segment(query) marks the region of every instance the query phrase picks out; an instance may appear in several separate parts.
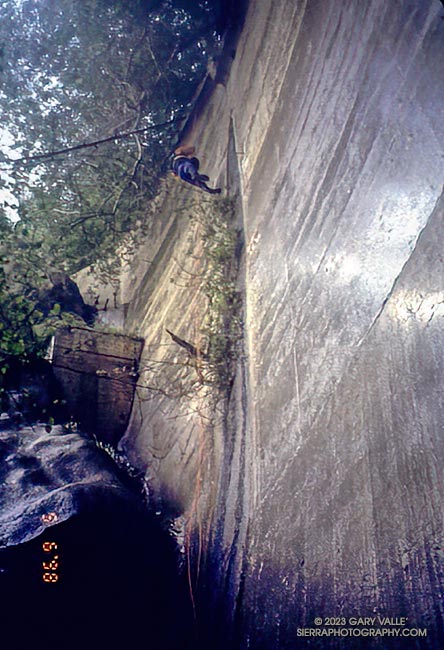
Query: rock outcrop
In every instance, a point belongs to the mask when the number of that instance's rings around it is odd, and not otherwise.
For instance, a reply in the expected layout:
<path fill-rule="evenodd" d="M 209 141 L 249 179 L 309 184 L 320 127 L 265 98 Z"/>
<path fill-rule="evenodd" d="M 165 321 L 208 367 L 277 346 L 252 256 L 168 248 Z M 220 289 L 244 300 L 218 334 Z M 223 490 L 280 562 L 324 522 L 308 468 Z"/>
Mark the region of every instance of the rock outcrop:
<path fill-rule="evenodd" d="M 82 435 L 55 427 L 50 432 L 42 425 L 19 429 L 7 429 L 3 418 L 4 429 L 0 434 L 0 582 L 2 638 L 6 648 L 26 648 L 34 646 L 40 633 L 44 648 L 73 650 L 105 647 L 111 650 L 137 646 L 145 636 L 150 648 L 162 650 L 186 650 L 190 645 L 192 615 L 185 576 L 178 576 L 176 555 L 171 538 L 160 526 L 158 518 L 143 507 L 139 485 L 117 468 L 108 456 Z"/>
<path fill-rule="evenodd" d="M 96 314 L 96 310 L 94 306 L 85 303 L 77 285 L 69 276 L 62 272 L 51 272 L 47 281 L 47 286 L 41 289 L 36 296 L 40 310 L 46 317 L 57 304 L 61 311 L 71 313 L 76 315 L 89 325 L 93 324 Z"/>
<path fill-rule="evenodd" d="M 46 528 L 59 524 L 104 500 L 120 499 L 130 501 L 134 499 L 133 495 L 117 477 L 112 461 L 86 437 L 57 425 L 52 428 L 38 424 L 18 429 L 8 428 L 3 418 L 3 428 L 0 432 L 0 499 L 2 506 L 0 517 L 0 548 L 24 543 L 43 533 Z M 55 513 L 54 517 L 44 517 L 50 513 Z"/>

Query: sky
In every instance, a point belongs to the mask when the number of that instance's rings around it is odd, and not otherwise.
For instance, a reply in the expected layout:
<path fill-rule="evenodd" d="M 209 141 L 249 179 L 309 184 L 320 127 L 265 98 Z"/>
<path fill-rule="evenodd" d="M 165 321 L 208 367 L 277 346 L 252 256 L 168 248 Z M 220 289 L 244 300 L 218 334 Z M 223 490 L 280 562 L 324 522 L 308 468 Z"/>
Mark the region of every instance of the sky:
<path fill-rule="evenodd" d="M 0 187 L 0 204 L 4 208 L 6 216 L 12 221 L 15 222 L 19 219 L 17 212 L 17 210 L 10 206 L 17 206 L 17 200 L 9 190 Z M 11 145 L 13 144 L 13 136 L 5 129 L 0 127 L 0 151 L 7 157 L 12 159 L 20 157 L 21 153 L 15 149 L 11 149 Z M 12 180 L 7 171 L 0 171 L 0 179 L 5 182 Z M 6 203 L 9 205 L 4 205 Z"/>

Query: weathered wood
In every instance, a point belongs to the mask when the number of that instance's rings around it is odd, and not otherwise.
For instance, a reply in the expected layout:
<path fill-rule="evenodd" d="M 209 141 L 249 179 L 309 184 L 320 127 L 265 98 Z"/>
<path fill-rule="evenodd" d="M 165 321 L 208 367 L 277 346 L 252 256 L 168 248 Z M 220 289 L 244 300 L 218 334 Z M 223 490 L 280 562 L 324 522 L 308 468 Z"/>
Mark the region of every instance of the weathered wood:
<path fill-rule="evenodd" d="M 100 332 L 88 328 L 72 327 L 58 331 L 56 336 L 52 361 L 56 377 L 62 385 L 70 414 L 86 431 L 94 433 L 101 441 L 115 445 L 124 433 L 129 420 L 138 374 L 138 366 L 143 346 L 143 339 L 135 338 L 120 334 Z"/>

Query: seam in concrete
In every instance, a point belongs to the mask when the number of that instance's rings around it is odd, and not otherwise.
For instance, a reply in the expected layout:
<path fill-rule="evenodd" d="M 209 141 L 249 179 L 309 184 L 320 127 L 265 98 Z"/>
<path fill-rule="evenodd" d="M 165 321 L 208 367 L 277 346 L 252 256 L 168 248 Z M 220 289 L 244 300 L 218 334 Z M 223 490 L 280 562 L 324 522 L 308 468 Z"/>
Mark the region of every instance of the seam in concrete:
<path fill-rule="evenodd" d="M 245 368 L 246 376 L 245 380 L 246 400 L 245 412 L 246 416 L 246 431 L 250 433 L 250 455 L 253 459 L 257 457 L 258 442 L 257 437 L 257 428 L 255 420 L 255 410 L 253 406 L 256 383 L 255 372 L 255 360 L 252 328 L 250 323 L 252 311 L 251 303 L 248 255 L 245 247 L 240 271 L 243 275 L 244 307 L 244 338 Z M 245 242 L 249 240 L 248 226 L 246 216 L 246 203 L 244 189 L 244 180 L 242 167 L 238 161 L 238 170 L 239 174 L 241 219 Z M 251 467 L 251 489 L 252 509 L 257 502 L 260 492 L 260 486 L 261 482 L 257 463 L 249 462 L 246 458 L 246 464 Z M 234 116 L 231 116 L 229 137 L 233 137 L 234 151 L 238 152 L 238 146 Z"/>
<path fill-rule="evenodd" d="M 384 299 L 376 315 L 367 331 L 356 344 L 356 348 L 359 349 L 363 343 L 372 331 L 384 312 L 387 304 L 393 295 L 406 267 L 417 248 L 429 222 L 431 216 L 444 196 L 444 190 L 437 199 L 433 209 L 423 227 L 419 232 L 414 245 L 411 251 L 394 280 L 391 288 Z M 351 358 L 353 359 L 355 355 Z"/>

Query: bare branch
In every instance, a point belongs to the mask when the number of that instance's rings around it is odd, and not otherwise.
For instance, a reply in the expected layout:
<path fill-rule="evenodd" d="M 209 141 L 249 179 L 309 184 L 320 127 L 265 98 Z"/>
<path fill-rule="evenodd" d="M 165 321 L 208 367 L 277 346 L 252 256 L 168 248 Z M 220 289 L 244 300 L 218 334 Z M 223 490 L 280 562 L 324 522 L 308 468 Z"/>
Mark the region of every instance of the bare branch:
<path fill-rule="evenodd" d="M 136 130 L 114 135 L 106 138 L 89 143 L 84 143 L 63 149 L 32 156 L 25 156 L 21 158 L 13 160 L 10 164 L 17 166 L 24 166 L 33 163 L 52 158 L 56 156 L 87 148 L 97 147 L 100 145 L 105 143 L 123 139 L 152 130 L 161 129 L 174 124 L 177 118 L 171 120 L 163 123 L 141 128 Z"/>

